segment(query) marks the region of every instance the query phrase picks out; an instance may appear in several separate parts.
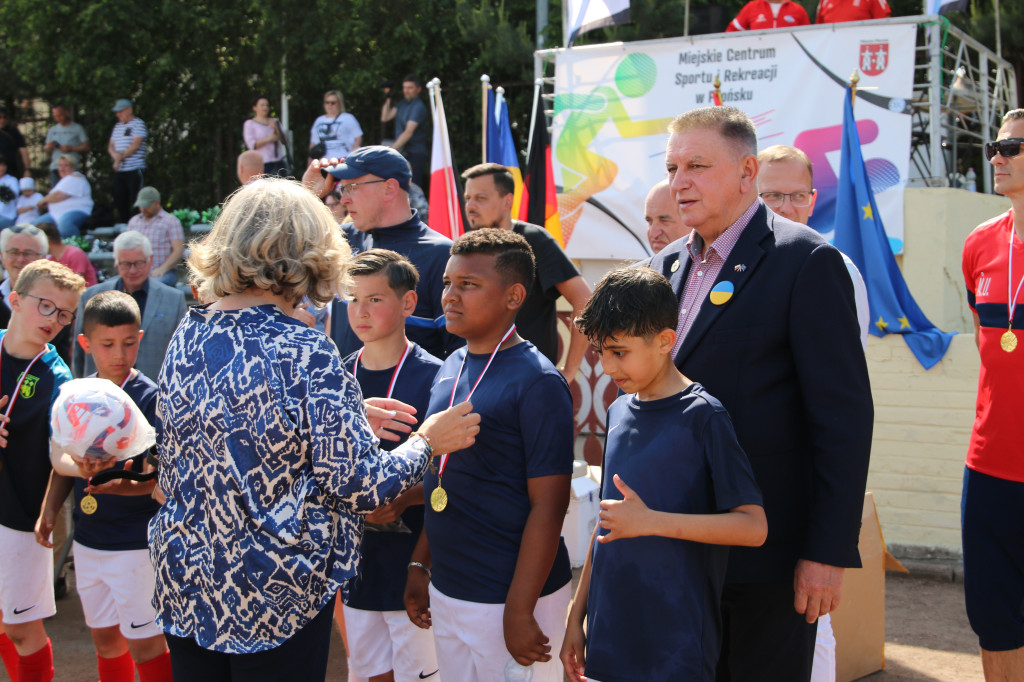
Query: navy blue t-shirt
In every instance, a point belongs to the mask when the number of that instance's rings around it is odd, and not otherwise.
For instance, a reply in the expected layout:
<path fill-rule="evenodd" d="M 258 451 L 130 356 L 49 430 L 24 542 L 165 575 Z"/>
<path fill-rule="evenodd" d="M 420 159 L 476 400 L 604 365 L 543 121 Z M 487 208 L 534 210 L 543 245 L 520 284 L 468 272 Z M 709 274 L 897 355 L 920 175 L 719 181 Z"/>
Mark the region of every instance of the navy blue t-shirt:
<path fill-rule="evenodd" d="M 437 358 L 447 357 L 454 349 L 465 345 L 463 340 L 446 332 L 441 299 L 443 288 L 443 274 L 449 258 L 452 241 L 421 222 L 415 210 L 411 217 L 407 222 L 389 227 L 376 228 L 363 234 L 362 251 L 377 248 L 389 249 L 407 257 L 419 271 L 419 282 L 416 289 L 418 300 L 413 315 L 406 321 L 406 336 Z M 334 340 L 342 356 L 346 357 L 363 346 L 348 324 L 346 301 L 336 301 L 332 304 L 330 337 Z"/>
<path fill-rule="evenodd" d="M 51 470 L 50 453 L 50 414 L 61 385 L 72 378 L 66 365 L 52 345 L 48 345 L 47 350 L 31 367 L 10 414 L 8 446 L 0 449 L 0 525 L 21 532 L 33 532 L 46 491 Z M 13 395 L 21 376 L 28 367 L 32 359 L 14 358 L 4 347 L 0 361 L 0 395 Z M 0 330 L 1 338 L 8 330 Z"/>
<path fill-rule="evenodd" d="M 87 547 L 98 550 L 115 551 L 139 550 L 148 548 L 148 523 L 161 505 L 148 496 L 96 495 L 97 507 L 95 513 L 88 515 L 81 511 L 80 503 L 85 494 L 86 480 L 77 476 L 74 480 L 74 507 L 75 541 Z M 124 390 L 138 406 L 149 423 L 155 425 L 158 386 L 141 372 L 137 372 L 124 386 Z M 139 471 L 145 458 L 145 454 L 134 458 L 133 471 Z M 114 465 L 123 468 L 124 462 Z"/>
<path fill-rule="evenodd" d="M 573 403 L 567 383 L 555 367 L 528 341 L 499 352 L 471 398 L 473 411 L 481 415 L 480 431 L 474 445 L 449 456 L 442 483 L 449 497 L 446 509 L 436 513 L 426 504 L 425 525 L 432 556 L 432 585 L 449 597 L 479 603 L 504 603 L 514 574 L 524 528 L 531 509 L 526 480 L 553 475 L 570 475 L 573 469 Z M 455 404 L 463 402 L 485 367 L 490 354 L 471 354 L 463 347 L 446 359 L 432 389 L 428 415 L 448 409 L 455 379 L 465 357 L 466 361 L 455 395 Z M 551 594 L 569 582 L 571 571 L 566 547 L 560 538 L 558 552 L 540 596 Z M 427 498 L 438 484 L 438 476 L 429 470 L 424 478 L 424 491 Z"/>
<path fill-rule="evenodd" d="M 662 680 L 714 680 L 722 633 L 719 604 L 727 565 L 728 547 L 650 536 L 616 540 L 606 545 L 595 541 L 587 611 L 588 633 L 585 673 L 604 682 L 656 682 Z M 738 442 L 731 420 L 721 403 L 696 382 L 676 395 L 654 401 L 639 401 L 635 395 L 620 396 L 608 410 L 601 499 L 623 499 L 612 479 L 616 473 L 653 510 L 685 514 L 719 513 L 746 504 L 762 504 L 762 498 L 746 456 Z"/>
<path fill-rule="evenodd" d="M 404 610 L 403 597 L 409 562 L 423 526 L 423 505 L 414 505 L 406 508 L 400 517 L 411 533 L 382 532 L 366 529 L 362 537 L 359 575 L 348 583 L 345 604 L 352 608 L 373 611 L 389 611 Z M 404 364 L 398 375 L 391 397 L 413 406 L 416 410 L 416 417 L 421 423 L 427 411 L 430 397 L 430 387 L 442 362 L 413 343 Z M 364 397 L 385 397 L 395 368 L 371 371 L 360 365 L 355 375 Z M 389 451 L 404 442 L 404 438 L 400 441 L 381 440 L 380 448 Z M 344 367 L 351 371 L 355 364 L 357 352 L 344 360 Z"/>

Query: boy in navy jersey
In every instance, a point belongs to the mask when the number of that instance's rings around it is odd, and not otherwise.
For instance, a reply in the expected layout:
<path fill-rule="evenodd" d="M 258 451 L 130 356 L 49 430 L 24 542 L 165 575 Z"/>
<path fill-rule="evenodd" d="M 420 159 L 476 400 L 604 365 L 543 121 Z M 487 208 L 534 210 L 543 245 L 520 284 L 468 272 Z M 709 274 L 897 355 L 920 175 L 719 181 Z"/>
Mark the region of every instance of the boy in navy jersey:
<path fill-rule="evenodd" d="M 360 575 L 350 582 L 344 600 L 344 616 L 347 632 L 350 671 L 360 678 L 368 678 L 369 682 L 439 680 L 432 633 L 414 626 L 404 611 L 403 596 L 407 566 L 423 526 L 423 485 L 416 484 L 396 500 L 368 515 L 361 545 Z M 347 311 L 349 325 L 365 346 L 343 361 L 358 381 L 364 397 L 394 398 L 412 406 L 421 417 L 427 411 L 431 384 L 442 362 L 405 337 L 405 320 L 416 310 L 418 271 L 406 257 L 386 249 L 371 249 L 356 256 L 349 266 L 350 284 Z M 381 447 L 389 451 L 406 440 L 381 442 Z"/>
<path fill-rule="evenodd" d="M 50 343 L 60 330 L 72 322 L 85 281 L 67 267 L 51 261 L 38 260 L 23 268 L 9 298 L 12 311 L 7 331 L 0 332 L 0 412 L 10 419 L 0 426 L 0 608 L 4 625 L 0 633 L 0 652 L 11 678 L 24 682 L 50 681 L 54 675 L 52 651 L 42 620 L 55 614 L 52 551 L 36 544 L 34 529 L 51 471 L 49 452 L 51 408 L 61 385 L 72 378 L 69 370 Z"/>
<path fill-rule="evenodd" d="M 608 408 L 600 517 L 569 617 L 560 656 L 570 679 L 606 682 L 688 680 L 714 681 L 722 634 L 719 605 L 729 545 L 762 545 L 768 532 L 759 490 L 746 457 L 739 445 L 730 418 L 719 401 L 678 372 L 672 360 L 678 304 L 668 280 L 650 268 L 614 269 L 601 280 L 576 325 L 600 353 L 603 370 L 624 393 Z"/>
<path fill-rule="evenodd" d="M 552 363 L 515 333 L 514 321 L 534 278 L 534 258 L 527 241 L 512 231 L 480 228 L 456 240 L 444 273 L 443 304 L 448 331 L 468 342 L 444 362 L 432 389 L 428 415 L 469 399 L 482 418 L 476 443 L 453 458 L 441 457 L 423 479 L 427 498 L 425 528 L 410 563 L 405 602 L 410 619 L 422 628 L 433 626 L 438 660 L 444 679 L 486 682 L 532 678 L 533 682 L 562 682 L 562 669 L 549 652 L 558 650 L 563 633 L 571 579 L 569 560 L 560 532 L 568 504 L 573 455 L 572 401 L 567 383 Z"/>
<path fill-rule="evenodd" d="M 155 623 L 153 606 L 154 574 L 148 551 L 147 527 L 159 506 L 150 496 L 156 481 L 127 486 L 112 483 L 94 491 L 87 477 L 111 465 L 111 461 L 89 461 L 78 466 L 67 453 L 52 452 L 54 469 L 37 526 L 38 542 L 50 548 L 49 536 L 65 499 L 73 489 L 74 503 L 76 585 L 96 651 L 100 682 L 133 682 L 137 668 L 141 682 L 171 682 L 170 660 L 162 630 Z M 85 306 L 78 344 L 95 360 L 97 378 L 111 380 L 131 397 L 150 423 L 154 423 L 158 389 L 153 381 L 134 368 L 142 335 L 140 310 L 135 300 L 127 293 L 110 290 L 94 295 Z M 130 496 L 101 494 L 119 488 L 130 488 Z M 144 454 L 130 461 L 135 471 L 141 470 Z"/>

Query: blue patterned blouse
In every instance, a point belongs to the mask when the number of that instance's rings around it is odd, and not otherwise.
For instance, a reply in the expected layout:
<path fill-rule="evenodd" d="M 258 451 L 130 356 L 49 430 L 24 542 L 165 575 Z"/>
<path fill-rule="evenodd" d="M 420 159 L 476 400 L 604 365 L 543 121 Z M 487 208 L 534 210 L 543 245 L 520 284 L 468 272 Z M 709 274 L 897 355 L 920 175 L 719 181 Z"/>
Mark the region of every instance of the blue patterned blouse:
<path fill-rule="evenodd" d="M 159 483 L 168 500 L 150 523 L 150 549 L 155 569 L 158 622 L 171 635 L 193 639 L 204 648 L 227 653 L 250 653 L 273 648 L 292 636 L 321 610 L 344 582 L 357 574 L 362 523 L 360 515 L 391 501 L 422 477 L 429 461 L 423 440 L 415 439 L 390 454 L 381 451 L 365 415 L 359 386 L 345 369 L 331 339 L 290 318 L 272 304 L 229 312 L 192 309 L 176 331 L 160 374 L 158 416 L 162 424 Z"/>

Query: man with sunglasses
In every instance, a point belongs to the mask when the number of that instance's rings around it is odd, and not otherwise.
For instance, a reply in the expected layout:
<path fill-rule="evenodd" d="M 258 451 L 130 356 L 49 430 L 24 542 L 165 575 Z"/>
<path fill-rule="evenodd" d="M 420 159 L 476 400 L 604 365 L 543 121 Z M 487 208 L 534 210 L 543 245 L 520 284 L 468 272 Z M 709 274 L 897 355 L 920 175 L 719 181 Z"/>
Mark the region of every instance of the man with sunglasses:
<path fill-rule="evenodd" d="M 82 331 L 82 319 L 85 306 L 94 295 L 102 291 L 113 290 L 124 291 L 135 299 L 142 314 L 143 334 L 135 367 L 146 376 L 158 376 L 168 345 L 179 322 L 188 311 L 183 292 L 150 277 L 154 251 L 149 238 L 137 231 L 125 231 L 114 240 L 113 251 L 118 275 L 87 289 L 81 297 L 74 332 L 75 339 Z M 72 371 L 75 377 L 85 377 L 96 371 L 91 355 L 86 355 L 79 344 L 73 344 Z"/>
<path fill-rule="evenodd" d="M 984 153 L 993 167 L 995 191 L 1011 199 L 1011 210 L 978 226 L 965 240 L 962 265 L 981 360 L 976 415 L 966 460 L 962 504 L 962 529 L 965 599 L 969 621 L 979 640 L 985 680 L 1018 680 L 1024 678 L 1024 457 L 1020 456 L 1024 430 L 1021 426 L 1021 398 L 1024 394 L 1024 342 L 1024 333 L 1024 308 L 1016 315 L 1024 279 L 1024 156 L 1020 153 L 1024 137 L 1024 109 L 1015 109 L 1004 115 L 997 141 L 985 144 Z"/>
<path fill-rule="evenodd" d="M 418 303 L 407 325 L 407 337 L 436 357 L 443 358 L 464 342 L 448 333 L 444 327 L 441 301 L 443 272 L 448 260 L 452 241 L 428 227 L 410 205 L 409 193 L 411 174 L 409 163 L 398 151 L 386 146 L 369 146 L 360 148 L 344 159 L 314 161 L 304 174 L 303 183 L 322 198 L 337 189 L 358 233 L 350 242 L 356 241 L 354 252 L 376 248 L 390 249 L 407 257 L 416 267 L 420 275 L 417 287 Z M 344 300 L 332 303 L 329 333 L 345 357 L 363 346 L 348 324 Z M 321 166 L 326 170 L 326 177 L 322 177 Z"/>

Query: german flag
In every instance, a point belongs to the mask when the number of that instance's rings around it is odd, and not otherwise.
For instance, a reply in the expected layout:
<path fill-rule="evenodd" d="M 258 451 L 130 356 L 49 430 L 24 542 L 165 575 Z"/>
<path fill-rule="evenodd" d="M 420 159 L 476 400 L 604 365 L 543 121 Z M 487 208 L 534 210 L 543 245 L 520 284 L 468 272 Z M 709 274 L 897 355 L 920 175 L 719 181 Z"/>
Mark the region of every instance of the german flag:
<path fill-rule="evenodd" d="M 535 108 L 531 125 L 531 133 L 523 191 L 518 218 L 523 221 L 545 227 L 564 249 L 565 244 L 558 212 L 558 200 L 553 177 L 552 152 L 548 135 L 546 116 L 544 110 L 540 83 L 535 86 Z"/>

